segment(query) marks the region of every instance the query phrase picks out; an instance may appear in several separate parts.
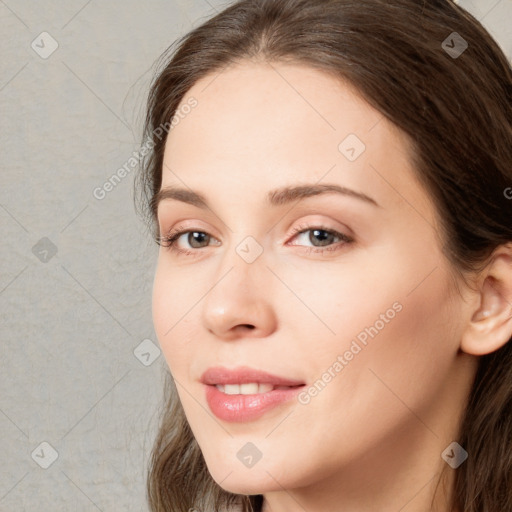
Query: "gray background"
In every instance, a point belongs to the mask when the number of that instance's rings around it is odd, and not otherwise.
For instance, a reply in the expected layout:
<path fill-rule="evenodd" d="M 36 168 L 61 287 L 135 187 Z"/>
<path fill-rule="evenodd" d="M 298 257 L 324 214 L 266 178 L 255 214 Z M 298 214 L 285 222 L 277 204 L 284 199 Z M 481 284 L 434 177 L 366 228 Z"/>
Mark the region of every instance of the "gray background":
<path fill-rule="evenodd" d="M 170 43 L 226 4 L 215 0 L 86 1 L 82 0 L 45 2 L 0 0 L 1 39 L 0 92 L 1 131 L 0 218 L 2 229 L 0 284 L 1 331 L 0 396 L 0 511 L 146 511 L 145 482 L 148 455 L 156 430 L 156 414 L 161 398 L 165 363 L 153 330 L 151 316 L 151 290 L 157 249 L 134 211 L 132 191 L 135 169 L 101 200 L 92 195 L 139 149 L 145 97 L 154 61 Z M 463 0 L 458 2 L 481 20 L 511 59 L 512 55 L 512 0 Z M 54 43 L 59 47 L 48 56 Z"/>

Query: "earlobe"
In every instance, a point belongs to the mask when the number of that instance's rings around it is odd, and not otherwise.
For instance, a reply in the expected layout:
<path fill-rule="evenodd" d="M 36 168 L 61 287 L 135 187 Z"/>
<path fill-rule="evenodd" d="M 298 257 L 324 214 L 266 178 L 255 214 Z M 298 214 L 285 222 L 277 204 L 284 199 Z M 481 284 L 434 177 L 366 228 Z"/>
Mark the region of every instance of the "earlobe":
<path fill-rule="evenodd" d="M 463 335 L 461 341 L 461 350 L 471 355 L 484 355 L 494 352 L 506 344 L 512 337 L 512 255 L 506 251 L 495 255 L 488 269 L 480 287 L 480 300 L 478 308 L 474 311 Z"/>

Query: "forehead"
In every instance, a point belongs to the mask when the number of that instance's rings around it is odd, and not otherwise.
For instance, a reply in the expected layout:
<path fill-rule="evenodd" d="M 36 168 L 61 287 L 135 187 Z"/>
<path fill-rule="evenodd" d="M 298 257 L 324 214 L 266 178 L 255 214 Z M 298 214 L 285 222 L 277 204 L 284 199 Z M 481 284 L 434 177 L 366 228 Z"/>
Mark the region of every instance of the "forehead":
<path fill-rule="evenodd" d="M 202 142 L 210 141 L 215 147 L 228 145 L 238 148 L 242 145 L 245 152 L 260 145 L 288 148 L 291 141 L 296 146 L 305 140 L 326 141 L 320 149 L 337 148 L 336 141 L 349 133 L 356 133 L 362 136 L 382 119 L 382 115 L 371 107 L 347 84 L 322 71 L 299 65 L 243 62 L 210 74 L 195 83 L 182 100 L 181 104 L 186 102 L 187 98 L 194 97 L 199 104 L 180 123 L 180 130 L 170 130 L 189 136 L 188 130 L 194 131 L 194 137 Z"/>
<path fill-rule="evenodd" d="M 241 194 L 263 195 L 266 190 L 297 182 L 319 182 L 324 178 L 387 200 L 392 203 L 401 201 L 400 195 L 389 186 L 394 183 L 413 201 L 425 201 L 410 168 L 408 141 L 404 134 L 364 100 L 350 85 L 322 71 L 301 65 L 242 62 L 203 77 L 184 96 L 181 105 L 194 98 L 198 104 L 171 129 L 166 142 L 162 186 L 185 185 L 204 191 L 232 190 L 238 183 Z"/>

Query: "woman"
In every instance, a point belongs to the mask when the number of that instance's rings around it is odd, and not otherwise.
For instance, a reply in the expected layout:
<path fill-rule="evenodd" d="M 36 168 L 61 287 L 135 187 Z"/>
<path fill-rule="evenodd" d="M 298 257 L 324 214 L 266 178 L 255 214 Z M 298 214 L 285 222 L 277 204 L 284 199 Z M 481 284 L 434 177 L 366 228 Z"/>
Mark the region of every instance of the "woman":
<path fill-rule="evenodd" d="M 486 512 L 512 510 L 512 199 L 512 74 L 505 55 L 476 19 L 449 0 L 240 0 L 183 37 L 165 58 L 150 91 L 145 131 L 150 148 L 139 179 L 141 206 L 160 246 L 154 284 L 153 315 L 155 330 L 170 371 L 159 434 L 153 449 L 148 482 L 149 507 L 155 512 L 233 510 L 274 512 L 293 511 L 426 511 Z"/>

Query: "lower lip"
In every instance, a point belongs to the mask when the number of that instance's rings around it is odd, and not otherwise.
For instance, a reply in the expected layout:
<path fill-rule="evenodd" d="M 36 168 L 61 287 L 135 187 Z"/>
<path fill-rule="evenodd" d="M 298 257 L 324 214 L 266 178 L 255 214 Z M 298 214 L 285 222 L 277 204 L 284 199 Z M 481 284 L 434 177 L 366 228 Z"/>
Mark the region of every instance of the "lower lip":
<path fill-rule="evenodd" d="M 304 385 L 286 389 L 274 390 L 265 393 L 248 395 L 229 395 L 220 391 L 213 385 L 205 385 L 206 397 L 207 402 L 211 410 L 219 419 L 230 422 L 245 422 L 254 420 L 260 417 L 266 412 L 289 400 L 293 399 L 304 387 Z"/>

